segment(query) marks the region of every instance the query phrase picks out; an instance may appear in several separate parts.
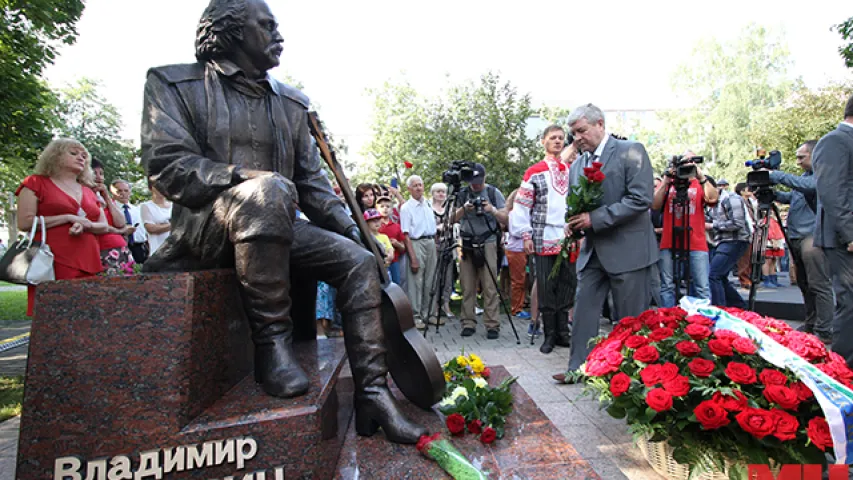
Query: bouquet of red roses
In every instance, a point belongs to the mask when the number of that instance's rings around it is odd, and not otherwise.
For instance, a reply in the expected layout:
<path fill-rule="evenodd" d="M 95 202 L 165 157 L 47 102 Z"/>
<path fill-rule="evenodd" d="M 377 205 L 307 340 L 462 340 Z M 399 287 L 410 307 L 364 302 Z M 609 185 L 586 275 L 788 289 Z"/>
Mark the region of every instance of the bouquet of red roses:
<path fill-rule="evenodd" d="M 567 206 L 565 218 L 567 222 L 572 217 L 584 213 L 589 213 L 599 207 L 603 194 L 603 188 L 602 184 L 606 177 L 601 170 L 603 163 L 593 161 L 590 167 L 585 167 L 583 176 L 580 176 L 578 184 L 573 187 L 566 200 Z M 558 274 L 563 261 L 569 261 L 573 243 L 580 237 L 573 233 L 564 238 L 561 243 L 561 249 L 557 259 L 549 275 L 549 279 L 553 279 Z"/>
<path fill-rule="evenodd" d="M 608 336 L 599 338 L 583 369 L 589 389 L 596 391 L 611 417 L 625 418 L 635 436 L 647 435 L 653 441 L 667 440 L 674 449 L 673 456 L 677 462 L 691 465 L 691 469 L 725 471 L 727 459 L 749 464 L 823 464 L 823 453 L 833 446 L 828 424 L 812 391 L 789 370 L 778 368 L 760 356 L 755 341 L 729 330 L 712 330 L 715 321 L 703 315 L 687 316 L 685 311 L 677 307 L 645 312 L 638 317 L 628 317 L 620 321 Z M 830 351 L 814 336 L 794 330 L 784 322 L 729 308 L 729 313 L 749 323 L 845 386 L 853 388 L 853 374 L 842 357 Z M 744 466 L 735 464 L 733 478 L 746 477 Z"/>

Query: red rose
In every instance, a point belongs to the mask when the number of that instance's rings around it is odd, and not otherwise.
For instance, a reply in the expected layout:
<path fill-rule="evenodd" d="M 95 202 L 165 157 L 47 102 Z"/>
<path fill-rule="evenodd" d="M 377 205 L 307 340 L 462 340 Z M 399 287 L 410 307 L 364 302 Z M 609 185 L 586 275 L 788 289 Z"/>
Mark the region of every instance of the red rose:
<path fill-rule="evenodd" d="M 497 438 L 497 434 L 495 430 L 491 427 L 486 427 L 483 431 L 480 437 L 480 441 L 485 444 L 491 444 Z"/>
<path fill-rule="evenodd" d="M 732 344 L 735 350 L 742 354 L 751 355 L 757 353 L 757 347 L 751 339 L 743 337 L 741 337 L 734 340 Z"/>
<path fill-rule="evenodd" d="M 823 451 L 825 451 L 827 447 L 832 447 L 833 443 L 828 423 L 826 421 L 824 417 L 815 417 L 810 420 L 807 427 L 807 434 L 810 441 L 818 448 Z"/>
<path fill-rule="evenodd" d="M 669 410 L 673 404 L 673 396 L 662 388 L 654 388 L 647 393 L 646 398 L 646 402 L 650 408 L 658 412 Z"/>
<path fill-rule="evenodd" d="M 416 448 L 423 453 L 427 452 L 432 442 L 439 439 L 441 434 L 440 433 L 436 433 L 432 435 L 421 435 L 416 445 Z"/>
<path fill-rule="evenodd" d="M 468 427 L 468 431 L 473 434 L 480 434 L 482 431 L 482 424 L 481 420 L 477 419 L 474 419 L 469 422 L 467 426 Z"/>
<path fill-rule="evenodd" d="M 733 382 L 740 384 L 754 384 L 757 380 L 756 373 L 754 369 L 745 363 L 735 362 L 730 362 L 726 368 L 725 373 Z"/>
<path fill-rule="evenodd" d="M 763 395 L 769 402 L 774 403 L 785 409 L 792 410 L 796 410 L 800 401 L 796 392 L 793 390 L 787 387 L 779 385 L 770 385 L 765 388 Z"/>
<path fill-rule="evenodd" d="M 702 340 L 708 338 L 711 334 L 711 330 L 707 326 L 696 323 L 692 323 L 684 329 L 684 332 L 694 340 Z"/>
<path fill-rule="evenodd" d="M 674 397 L 680 397 L 688 394 L 690 390 L 689 380 L 687 376 L 678 375 L 674 378 L 663 382 L 663 388 Z"/>
<path fill-rule="evenodd" d="M 414 166 L 413 165 L 412 163 L 408 161 L 404 161 L 404 165 L 406 169 L 410 169 Z"/>
<path fill-rule="evenodd" d="M 659 352 L 654 346 L 648 345 L 637 349 L 634 353 L 634 359 L 640 362 L 646 363 L 650 363 L 659 360 Z"/>
<path fill-rule="evenodd" d="M 686 316 L 686 320 L 689 324 L 693 324 L 700 325 L 709 327 L 714 325 L 714 321 L 702 315 L 692 315 L 687 317 Z"/>
<path fill-rule="evenodd" d="M 700 358 L 694 358 L 688 365 L 688 367 L 693 374 L 697 377 L 708 378 L 715 369 L 715 363 L 709 360 L 704 359 Z"/>
<path fill-rule="evenodd" d="M 653 310 L 648 310 L 639 316 L 638 319 L 640 321 L 646 326 L 653 330 L 661 327 L 662 322 L 663 324 L 664 317 L 663 317 Z"/>
<path fill-rule="evenodd" d="M 777 419 L 776 415 L 767 410 L 756 408 L 747 408 L 735 417 L 738 423 L 743 430 L 759 439 L 763 438 L 775 431 Z"/>
<path fill-rule="evenodd" d="M 675 363 L 668 362 L 661 365 L 660 376 L 660 381 L 663 382 L 668 381 L 674 379 L 678 376 L 679 372 L 678 366 Z"/>
<path fill-rule="evenodd" d="M 799 381 L 791 383 L 790 388 L 796 392 L 797 396 L 800 401 L 806 401 L 814 397 L 814 395 L 810 388 L 802 382 Z"/>
<path fill-rule="evenodd" d="M 649 339 L 643 336 L 636 335 L 632 335 L 625 340 L 625 346 L 629 348 L 636 349 L 640 348 L 649 344 Z"/>
<path fill-rule="evenodd" d="M 759 380 L 762 384 L 766 386 L 771 385 L 786 385 L 789 379 L 785 374 L 777 370 L 773 369 L 765 368 L 759 375 Z"/>
<path fill-rule="evenodd" d="M 485 367 L 481 373 L 481 376 L 484 378 L 489 378 L 490 376 L 490 371 L 489 367 Z"/>
<path fill-rule="evenodd" d="M 691 341 L 685 341 L 687 340 L 676 343 L 675 347 L 679 352 L 682 355 L 686 357 L 692 357 L 700 353 L 701 349 L 697 344 Z"/>
<path fill-rule="evenodd" d="M 600 171 L 603 166 L 603 163 L 601 162 L 592 162 L 592 167 L 595 169 Z"/>
<path fill-rule="evenodd" d="M 624 358 L 620 352 L 604 348 L 606 349 L 599 349 L 591 353 L 587 361 L 585 369 L 586 374 L 590 376 L 603 376 L 618 370 Z"/>
<path fill-rule="evenodd" d="M 773 433 L 775 437 L 782 441 L 794 440 L 796 438 L 799 427 L 799 423 L 796 417 L 780 409 L 772 409 L 771 412 L 776 415 L 777 419 L 776 423 L 776 427 Z"/>
<path fill-rule="evenodd" d="M 645 386 L 650 387 L 654 386 L 661 382 L 661 371 L 662 365 L 658 364 L 651 364 L 646 367 L 640 371 L 640 376 Z"/>
<path fill-rule="evenodd" d="M 631 382 L 631 378 L 623 372 L 619 372 L 611 378 L 610 385 L 610 392 L 616 397 L 620 396 L 627 391 L 630 387 Z"/>
<path fill-rule="evenodd" d="M 738 390 L 734 390 L 732 395 L 724 395 L 720 392 L 716 392 L 712 397 L 712 400 L 728 411 L 732 412 L 737 411 L 741 411 L 748 407 L 748 400 L 742 392 Z"/>
<path fill-rule="evenodd" d="M 592 174 L 596 171 L 594 168 L 590 167 L 584 167 L 583 170 L 583 174 L 588 180 L 592 180 L 591 179 Z"/>
<path fill-rule="evenodd" d="M 709 341 L 708 344 L 709 350 L 714 354 L 718 356 L 732 356 L 733 354 L 732 345 L 730 341 L 726 339 L 715 338 Z"/>
<path fill-rule="evenodd" d="M 728 416 L 728 412 L 718 403 L 712 400 L 705 400 L 698 405 L 693 411 L 699 422 L 705 430 L 713 430 L 727 425 L 731 422 Z"/>
<path fill-rule="evenodd" d="M 662 327 L 650 333 L 649 337 L 648 337 L 650 341 L 654 342 L 658 342 L 666 339 L 671 337 L 674 333 L 672 329 L 666 327 Z"/>
<path fill-rule="evenodd" d="M 604 181 L 606 177 L 601 171 L 597 171 L 592 174 L 592 176 L 589 180 L 596 183 L 600 183 Z"/>
<path fill-rule="evenodd" d="M 446 422 L 447 427 L 452 435 L 459 435 L 463 433 L 466 425 L 464 417 L 460 414 L 454 413 L 447 417 Z"/>

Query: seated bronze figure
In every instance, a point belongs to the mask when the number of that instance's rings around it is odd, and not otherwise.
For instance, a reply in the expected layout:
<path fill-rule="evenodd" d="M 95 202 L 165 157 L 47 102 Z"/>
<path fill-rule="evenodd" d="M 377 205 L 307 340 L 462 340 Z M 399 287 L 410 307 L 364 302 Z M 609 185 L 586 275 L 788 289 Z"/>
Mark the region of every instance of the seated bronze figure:
<path fill-rule="evenodd" d="M 357 228 L 323 172 L 307 120 L 309 101 L 302 93 L 271 78 L 266 72 L 279 64 L 282 39 L 270 9 L 263 0 L 212 0 L 201 17 L 196 40 L 196 63 L 151 68 L 145 85 L 142 131 L 142 162 L 157 188 L 174 202 L 171 236 L 143 267 L 149 273 L 235 267 L 255 347 L 255 378 L 269 395 L 284 397 L 302 396 L 310 387 L 291 350 L 293 323 L 291 316 L 290 269 L 309 272 L 338 289 L 338 305 L 342 313 L 345 342 L 355 384 L 356 429 L 359 434 L 372 435 L 380 425 L 390 441 L 414 444 L 426 428 L 405 418 L 387 386 L 386 346 L 380 315 L 381 287 L 374 257 L 361 244 Z M 295 218 L 297 204 L 312 222 Z"/>

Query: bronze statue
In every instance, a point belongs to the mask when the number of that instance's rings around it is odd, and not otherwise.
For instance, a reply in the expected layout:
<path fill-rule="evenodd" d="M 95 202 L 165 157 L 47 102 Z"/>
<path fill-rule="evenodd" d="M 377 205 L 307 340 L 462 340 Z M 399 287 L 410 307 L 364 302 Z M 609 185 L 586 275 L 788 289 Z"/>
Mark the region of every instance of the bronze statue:
<path fill-rule="evenodd" d="M 174 202 L 171 235 L 143 267 L 148 272 L 182 271 L 235 267 L 255 347 L 255 378 L 268 394 L 281 397 L 302 396 L 309 388 L 309 381 L 297 362 L 291 347 L 293 327 L 291 315 L 290 268 L 308 272 L 337 288 L 346 346 L 355 384 L 356 430 L 361 435 L 372 435 L 380 425 L 391 442 L 414 443 L 427 429 L 405 418 L 387 386 L 386 347 L 379 309 L 381 291 L 375 258 L 361 245 L 358 230 L 324 174 L 307 122 L 309 100 L 302 93 L 269 77 L 267 71 L 279 64 L 282 39 L 270 9 L 263 0 L 212 0 L 202 15 L 196 36 L 196 63 L 153 68 L 147 73 L 142 128 L 142 162 L 157 188 Z M 295 218 L 296 202 L 312 223 Z"/>

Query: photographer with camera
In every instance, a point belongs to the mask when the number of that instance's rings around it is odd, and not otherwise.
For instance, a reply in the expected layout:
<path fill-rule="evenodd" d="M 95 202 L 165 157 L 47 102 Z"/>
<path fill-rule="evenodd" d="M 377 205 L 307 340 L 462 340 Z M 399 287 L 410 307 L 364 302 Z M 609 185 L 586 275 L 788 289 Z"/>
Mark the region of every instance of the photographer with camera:
<path fill-rule="evenodd" d="M 466 337 L 474 334 L 476 325 L 475 307 L 477 303 L 477 287 L 479 282 L 482 293 L 484 304 L 483 322 L 487 330 L 487 339 L 498 339 L 500 327 L 499 318 L 499 302 L 496 275 L 499 263 L 498 252 L 498 243 L 502 237 L 502 226 L 507 224 L 507 213 L 503 211 L 505 200 L 501 192 L 493 186 L 485 183 L 486 168 L 480 163 L 476 163 L 473 168 L 475 176 L 468 182 L 469 186 L 461 189 L 457 195 L 454 220 L 460 224 L 460 233 L 463 242 L 462 257 L 460 264 L 460 281 L 463 292 L 462 317 L 462 330 L 461 335 Z"/>
<path fill-rule="evenodd" d="M 822 249 L 814 246 L 814 230 L 816 222 L 817 194 L 817 182 L 812 170 L 811 154 L 818 141 L 812 139 L 802 144 L 796 151 L 797 164 L 804 172 L 798 176 L 775 170 L 769 172 L 770 180 L 773 184 L 780 184 L 792 188 L 791 192 L 775 191 L 775 201 L 790 205 L 787 224 L 787 231 L 791 250 L 797 270 L 797 284 L 801 291 L 804 299 L 806 316 L 802 331 L 813 333 L 826 342 L 830 342 L 832 337 L 832 321 L 834 313 L 834 302 L 828 264 Z"/>
<path fill-rule="evenodd" d="M 705 238 L 705 229 L 704 206 L 716 204 L 719 195 L 715 187 L 708 182 L 698 165 L 703 159 L 689 151 L 679 157 L 674 157 L 661 185 L 655 192 L 652 205 L 653 210 L 663 209 L 663 231 L 660 244 L 661 254 L 659 260 L 662 281 L 661 292 L 662 307 L 672 307 L 676 305 L 676 283 L 682 262 L 688 264 L 688 268 L 684 270 L 688 285 L 692 283 L 697 298 L 710 300 L 709 267 L 708 247 Z"/>

